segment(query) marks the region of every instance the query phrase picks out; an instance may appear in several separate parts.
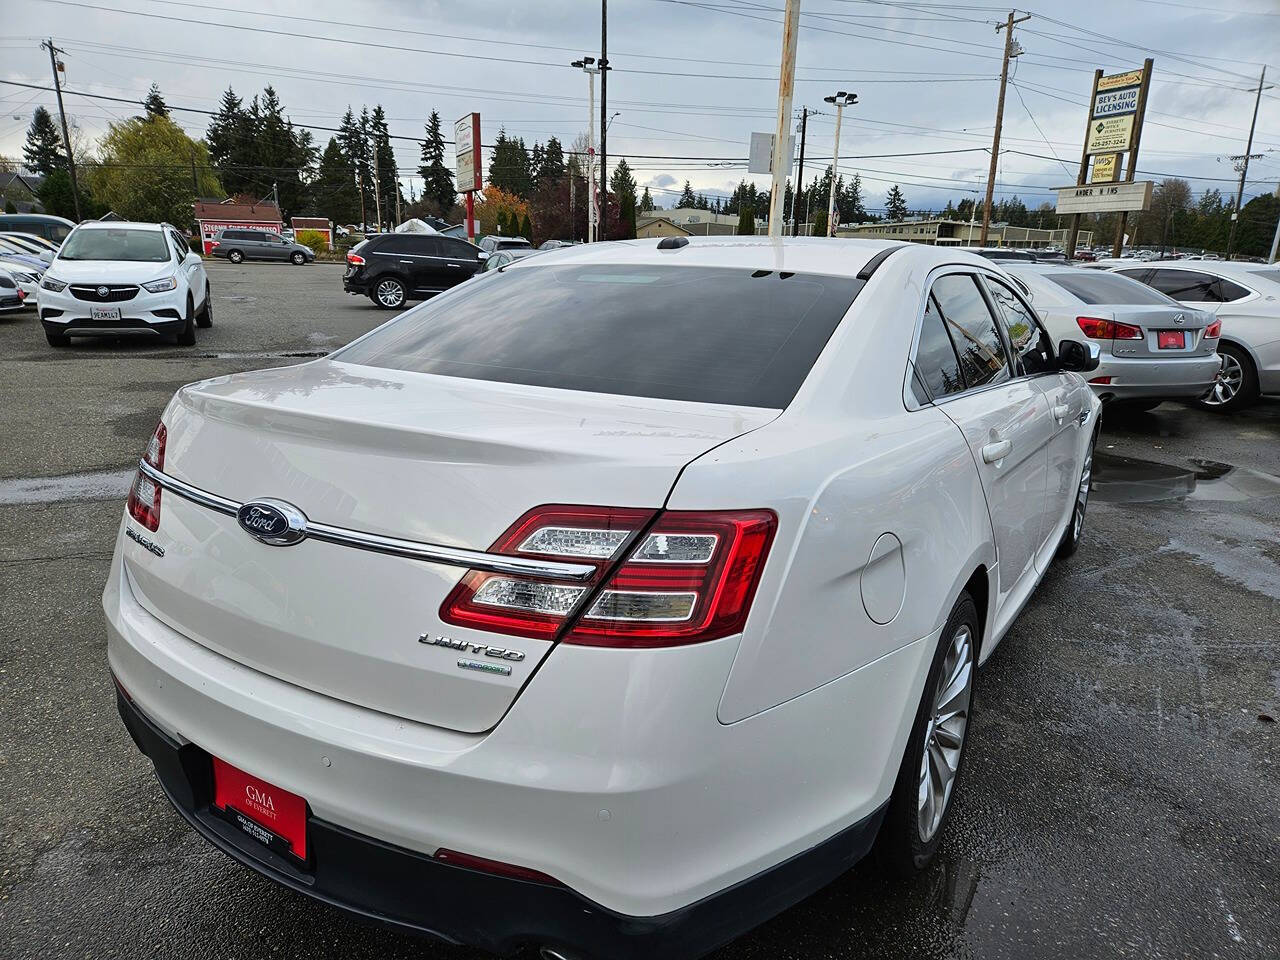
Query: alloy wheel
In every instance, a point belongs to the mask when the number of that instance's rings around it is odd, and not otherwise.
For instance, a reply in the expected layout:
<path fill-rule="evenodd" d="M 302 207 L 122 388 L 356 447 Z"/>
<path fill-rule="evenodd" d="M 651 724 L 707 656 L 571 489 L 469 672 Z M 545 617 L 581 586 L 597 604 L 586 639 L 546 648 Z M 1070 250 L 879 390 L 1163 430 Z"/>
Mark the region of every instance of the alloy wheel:
<path fill-rule="evenodd" d="M 1201 401 L 1205 404 L 1211 406 L 1219 406 L 1232 400 L 1239 392 L 1243 386 L 1244 376 L 1243 367 L 1237 358 L 1224 352 L 1221 356 L 1221 366 L 1213 386 Z"/>
<path fill-rule="evenodd" d="M 393 280 L 384 280 L 377 285 L 376 294 L 380 304 L 387 307 L 399 307 L 404 301 L 404 290 L 398 282 Z"/>
<path fill-rule="evenodd" d="M 1091 482 L 1091 471 L 1093 455 L 1092 443 L 1085 458 L 1077 494 L 1074 514 L 1072 535 L 1074 539 L 1079 540 L 1082 534 L 1085 515 Z"/>
<path fill-rule="evenodd" d="M 918 780 L 917 820 L 920 839 L 925 842 L 931 840 L 941 824 L 948 806 L 963 750 L 972 694 L 974 643 L 970 626 L 963 622 L 952 637 L 934 689 Z"/>

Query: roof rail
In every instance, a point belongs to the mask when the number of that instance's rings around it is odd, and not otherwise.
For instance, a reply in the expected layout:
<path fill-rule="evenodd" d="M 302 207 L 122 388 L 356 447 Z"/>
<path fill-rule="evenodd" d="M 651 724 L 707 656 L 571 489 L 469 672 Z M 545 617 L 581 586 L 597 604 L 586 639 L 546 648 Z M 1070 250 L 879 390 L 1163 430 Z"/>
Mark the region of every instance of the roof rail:
<path fill-rule="evenodd" d="M 663 250 L 672 250 L 679 249 L 687 245 L 689 241 L 687 237 L 675 236 L 661 238 L 656 249 Z"/>
<path fill-rule="evenodd" d="M 861 270 L 856 274 L 857 279 L 865 281 L 869 280 L 881 264 L 893 253 L 910 244 L 902 244 L 883 249 L 871 257 Z"/>

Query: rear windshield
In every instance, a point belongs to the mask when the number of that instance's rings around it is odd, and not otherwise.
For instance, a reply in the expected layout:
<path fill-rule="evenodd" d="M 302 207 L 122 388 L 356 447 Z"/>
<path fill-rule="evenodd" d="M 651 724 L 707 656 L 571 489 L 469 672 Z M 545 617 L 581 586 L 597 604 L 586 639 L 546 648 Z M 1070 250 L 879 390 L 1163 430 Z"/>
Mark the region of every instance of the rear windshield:
<path fill-rule="evenodd" d="M 787 406 L 864 282 L 852 278 L 718 268 L 594 264 L 533 267 L 496 271 L 470 280 L 333 355 L 343 362 L 464 378 L 641 397 L 776 408 Z"/>
<path fill-rule="evenodd" d="M 151 230 L 128 228 L 108 228 L 75 231 L 61 247 L 58 259 L 65 260 L 166 262 L 171 258 L 163 236 L 159 230 Z"/>
<path fill-rule="evenodd" d="M 1077 273 L 1049 273 L 1046 278 L 1087 304 L 1128 305 L 1169 305 L 1174 302 L 1145 284 L 1117 274 L 1102 272 L 1081 272 Z"/>

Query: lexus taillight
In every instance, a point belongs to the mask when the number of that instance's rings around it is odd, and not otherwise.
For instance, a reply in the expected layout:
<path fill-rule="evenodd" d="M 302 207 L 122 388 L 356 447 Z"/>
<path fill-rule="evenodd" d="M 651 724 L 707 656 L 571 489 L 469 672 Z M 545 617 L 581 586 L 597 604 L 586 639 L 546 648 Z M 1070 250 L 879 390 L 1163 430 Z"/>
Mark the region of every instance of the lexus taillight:
<path fill-rule="evenodd" d="M 150 531 L 156 531 L 159 526 L 162 490 L 159 485 L 139 469 L 135 477 L 128 497 L 127 506 L 128 512 L 133 519 Z M 142 459 L 158 471 L 163 471 L 167 436 L 167 430 L 164 424 L 160 422 L 148 443 Z"/>
<path fill-rule="evenodd" d="M 351 252 L 347 252 L 346 259 L 349 264 L 355 266 L 363 266 L 366 261 L 362 256 Z"/>
<path fill-rule="evenodd" d="M 706 641 L 742 630 L 777 526 L 775 513 L 765 510 L 731 511 L 664 511 L 547 505 L 528 512 L 493 545 L 492 552 L 542 559 L 591 564 L 596 570 L 587 580 L 573 582 L 470 570 L 445 601 L 440 616 L 446 622 L 496 632 L 551 639 L 562 634 L 565 643 L 618 647 L 660 647 Z"/>
<path fill-rule="evenodd" d="M 1206 327 L 1204 335 L 1204 339 L 1210 339 L 1219 338 L 1221 333 L 1222 324 L 1220 320 L 1215 320 Z"/>
<path fill-rule="evenodd" d="M 1111 339 L 1129 340 L 1142 339 L 1143 333 L 1140 327 L 1105 319 L 1086 317 L 1078 317 L 1076 323 L 1086 336 L 1092 339 L 1106 340 Z"/>

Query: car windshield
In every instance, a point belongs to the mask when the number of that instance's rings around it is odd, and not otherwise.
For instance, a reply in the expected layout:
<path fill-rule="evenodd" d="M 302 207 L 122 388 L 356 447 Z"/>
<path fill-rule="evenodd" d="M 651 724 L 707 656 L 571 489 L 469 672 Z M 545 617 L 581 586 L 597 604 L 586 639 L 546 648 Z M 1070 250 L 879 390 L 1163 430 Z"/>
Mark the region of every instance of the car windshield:
<path fill-rule="evenodd" d="M 555 266 L 489 273 L 428 302 L 332 356 L 343 362 L 455 377 L 650 398 L 781 408 L 789 403 L 864 282 L 844 277 L 669 265 L 592 265 Z"/>
<path fill-rule="evenodd" d="M 57 259 L 66 261 L 79 260 L 106 261 L 166 262 L 169 258 L 169 252 L 161 231 L 132 228 L 106 228 L 75 231 L 62 246 Z"/>
<path fill-rule="evenodd" d="M 1173 301 L 1152 288 L 1135 280 L 1116 274 L 1101 272 L 1082 272 L 1076 273 L 1049 273 L 1046 278 L 1087 304 L 1142 305 L 1174 305 Z"/>

